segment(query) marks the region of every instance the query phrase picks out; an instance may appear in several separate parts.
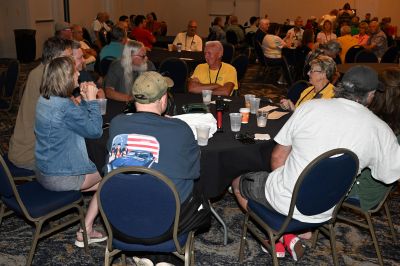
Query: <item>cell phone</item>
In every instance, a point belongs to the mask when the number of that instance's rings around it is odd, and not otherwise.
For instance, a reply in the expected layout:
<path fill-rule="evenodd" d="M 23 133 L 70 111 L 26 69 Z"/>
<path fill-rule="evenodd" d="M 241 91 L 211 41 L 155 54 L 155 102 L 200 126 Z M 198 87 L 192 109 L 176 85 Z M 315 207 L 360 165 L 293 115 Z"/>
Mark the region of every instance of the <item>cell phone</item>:
<path fill-rule="evenodd" d="M 76 87 L 72 92 L 72 96 L 75 98 L 79 97 L 80 95 L 81 97 L 80 91 L 80 87 Z"/>

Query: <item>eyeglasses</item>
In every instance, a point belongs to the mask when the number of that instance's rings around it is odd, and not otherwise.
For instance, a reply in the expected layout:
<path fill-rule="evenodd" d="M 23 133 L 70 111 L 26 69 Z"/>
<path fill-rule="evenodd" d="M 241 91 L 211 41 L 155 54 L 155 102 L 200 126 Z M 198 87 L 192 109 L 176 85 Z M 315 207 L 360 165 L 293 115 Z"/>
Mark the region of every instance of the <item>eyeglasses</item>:
<path fill-rule="evenodd" d="M 318 70 L 310 69 L 308 73 L 314 73 L 315 72 L 320 73 L 324 71 Z"/>
<path fill-rule="evenodd" d="M 143 55 L 133 55 L 136 56 L 141 57 L 143 59 L 148 56 L 145 54 Z"/>

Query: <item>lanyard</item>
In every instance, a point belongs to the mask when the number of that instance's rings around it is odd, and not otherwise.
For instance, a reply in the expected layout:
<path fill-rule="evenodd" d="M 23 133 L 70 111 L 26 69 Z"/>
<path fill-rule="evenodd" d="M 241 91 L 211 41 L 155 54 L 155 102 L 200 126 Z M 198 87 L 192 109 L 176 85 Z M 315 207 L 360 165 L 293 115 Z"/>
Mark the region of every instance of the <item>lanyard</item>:
<path fill-rule="evenodd" d="M 313 99 L 318 95 L 322 93 L 322 92 L 330 83 L 328 82 L 323 88 L 314 95 L 311 99 Z M 310 90 L 305 96 L 300 99 L 300 102 L 299 100 L 297 106 L 299 106 L 302 101 L 314 90 Z"/>
<path fill-rule="evenodd" d="M 185 50 L 187 50 L 188 49 L 187 44 L 187 38 L 188 36 L 186 31 L 185 42 Z M 193 43 L 195 35 L 192 37 L 192 38 L 189 48 L 190 50 Z"/>
<path fill-rule="evenodd" d="M 217 81 L 218 78 L 219 74 L 219 73 L 222 67 L 222 61 L 221 64 L 219 68 L 216 76 L 214 84 L 215 83 L 216 85 Z M 211 83 L 211 79 L 210 66 L 209 68 L 209 81 L 210 83 L 208 84 L 213 84 Z"/>

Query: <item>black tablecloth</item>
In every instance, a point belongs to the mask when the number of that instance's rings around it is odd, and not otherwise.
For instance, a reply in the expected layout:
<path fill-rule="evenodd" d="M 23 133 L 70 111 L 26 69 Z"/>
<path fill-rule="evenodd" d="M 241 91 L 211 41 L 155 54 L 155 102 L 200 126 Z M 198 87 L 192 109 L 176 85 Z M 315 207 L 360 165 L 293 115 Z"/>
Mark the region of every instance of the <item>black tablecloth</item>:
<path fill-rule="evenodd" d="M 383 71 L 388 68 L 395 67 L 399 67 L 399 65 L 398 64 L 390 63 L 346 63 L 344 64 L 338 64 L 337 66 L 337 70 L 341 73 L 343 74 L 347 72 L 350 68 L 354 66 L 361 65 L 368 66 L 375 70 L 375 71 L 379 73 Z"/>
<path fill-rule="evenodd" d="M 234 138 L 234 134 L 230 129 L 229 112 L 238 112 L 239 108 L 244 107 L 244 98 L 240 97 L 229 97 L 233 100 L 228 105 L 223 117 L 223 133 L 217 133 L 208 141 L 208 145 L 201 148 L 201 173 L 198 185 L 208 198 L 218 197 L 232 181 L 236 177 L 246 172 L 263 170 L 270 171 L 270 159 L 272 150 L 276 143 L 273 140 L 265 141 L 256 141 L 255 144 L 243 144 Z M 89 157 L 96 165 L 100 172 L 105 163 L 106 153 L 106 142 L 108 138 L 108 130 L 104 130 L 102 138 L 95 140 L 87 140 L 87 146 Z M 273 138 L 290 116 L 286 115 L 280 119 L 276 120 L 268 120 L 267 128 L 260 128 L 256 126 L 256 119 L 255 115 L 250 115 L 250 120 L 248 125 L 242 124 L 240 133 L 268 133 Z M 189 94 L 178 94 L 174 96 L 178 112 L 181 111 L 182 104 L 199 102 L 203 101 L 201 95 Z M 109 122 L 113 117 L 124 109 L 125 104 L 108 100 L 107 113 L 104 117 L 104 122 Z M 215 105 L 210 105 L 210 110 L 215 116 Z M 267 105 L 267 102 L 262 101 L 260 106 Z"/>
<path fill-rule="evenodd" d="M 158 69 L 162 61 L 166 59 L 171 57 L 183 59 L 187 64 L 189 69 L 189 73 L 191 73 L 195 68 L 198 64 L 206 62 L 205 61 L 203 52 L 183 51 L 179 52 L 175 51 L 168 51 L 167 49 L 153 48 L 154 49 L 147 53 L 149 60 L 153 62 L 157 69 Z"/>

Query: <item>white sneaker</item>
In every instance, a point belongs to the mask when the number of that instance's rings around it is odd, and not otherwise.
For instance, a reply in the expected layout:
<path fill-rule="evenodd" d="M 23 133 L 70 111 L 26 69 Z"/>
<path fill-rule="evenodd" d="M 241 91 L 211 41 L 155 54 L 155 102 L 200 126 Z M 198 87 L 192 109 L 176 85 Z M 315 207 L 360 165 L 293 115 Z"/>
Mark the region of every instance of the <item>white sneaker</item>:
<path fill-rule="evenodd" d="M 145 258 L 141 258 L 133 256 L 132 258 L 136 266 L 154 266 L 153 262 L 149 259 Z"/>
<path fill-rule="evenodd" d="M 160 262 L 155 265 L 156 266 L 175 266 L 175 265 L 170 263 L 164 262 Z"/>

